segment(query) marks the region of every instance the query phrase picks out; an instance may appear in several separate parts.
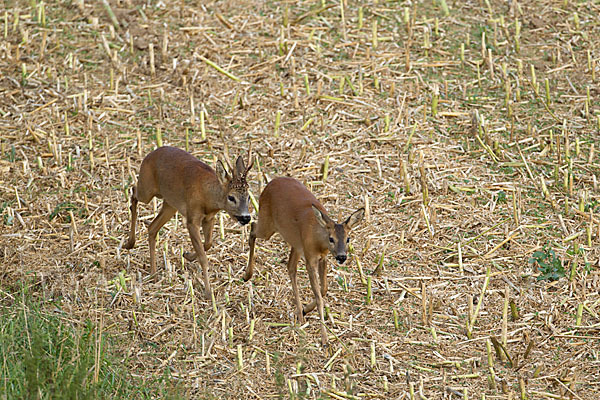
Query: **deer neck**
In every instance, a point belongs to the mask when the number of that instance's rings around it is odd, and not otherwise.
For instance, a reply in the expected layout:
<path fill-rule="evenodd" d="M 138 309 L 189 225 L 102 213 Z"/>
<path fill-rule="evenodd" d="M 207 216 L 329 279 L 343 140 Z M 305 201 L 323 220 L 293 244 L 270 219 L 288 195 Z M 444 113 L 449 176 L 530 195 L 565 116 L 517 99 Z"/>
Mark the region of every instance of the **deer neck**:
<path fill-rule="evenodd" d="M 205 188 L 206 189 L 204 193 L 206 194 L 205 201 L 205 211 L 207 214 L 214 213 L 225 208 L 226 198 L 226 190 L 216 178 L 207 181 Z"/>

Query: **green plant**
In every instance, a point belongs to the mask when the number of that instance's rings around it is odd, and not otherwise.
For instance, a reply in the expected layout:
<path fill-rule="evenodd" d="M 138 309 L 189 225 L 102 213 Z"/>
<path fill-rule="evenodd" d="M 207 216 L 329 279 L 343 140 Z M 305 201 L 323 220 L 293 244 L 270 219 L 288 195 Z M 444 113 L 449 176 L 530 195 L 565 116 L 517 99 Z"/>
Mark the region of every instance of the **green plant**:
<path fill-rule="evenodd" d="M 506 203 L 506 198 L 507 200 L 506 194 L 507 193 L 501 190 L 497 193 L 497 202 L 500 203 Z"/>
<path fill-rule="evenodd" d="M 4 214 L 4 210 L 9 206 L 13 204 L 12 203 L 4 202 L 0 205 L 0 214 L 2 214 L 3 220 L 4 225 L 11 226 L 13 225 L 14 221 L 14 217 L 9 214 L 8 212 Z"/>
<path fill-rule="evenodd" d="M 548 242 L 542 249 L 533 253 L 529 261 L 530 264 L 537 264 L 541 274 L 536 278 L 539 280 L 555 281 L 565 276 L 565 271 L 562 260 L 556 255 L 555 251 L 551 248 Z"/>
<path fill-rule="evenodd" d="M 584 210 L 585 212 L 589 212 L 593 210 L 594 212 L 598 211 L 598 206 L 599 202 L 595 199 L 592 200 L 592 201 L 584 206 Z"/>
<path fill-rule="evenodd" d="M 11 145 L 10 151 L 6 153 L 6 159 L 10 162 L 14 162 L 17 160 L 16 155 L 15 145 Z"/>
<path fill-rule="evenodd" d="M 76 211 L 77 207 L 73 204 L 69 202 L 62 202 L 57 205 L 54 209 L 49 216 L 49 221 L 51 221 L 58 216 L 62 214 L 60 213 L 71 211 Z M 70 216 L 66 215 L 65 217 L 67 222 L 71 222 L 70 220 Z"/>
<path fill-rule="evenodd" d="M 4 360 L 0 365 L 0 398 L 63 399 L 130 398 L 181 398 L 171 381 L 170 376 L 158 376 L 145 380 L 132 376 L 126 368 L 124 360 L 118 359 L 112 351 L 110 337 L 105 334 L 99 334 L 97 326 L 89 320 L 77 326 L 72 325 L 69 319 L 60 312 L 43 310 L 41 301 L 34 298 L 27 285 L 22 283 L 14 286 L 14 291 L 10 297 L 0 298 L 0 359 Z"/>
<path fill-rule="evenodd" d="M 284 394 L 286 392 L 285 383 L 285 377 L 282 371 L 282 362 L 280 359 L 280 355 L 277 351 L 273 355 L 273 360 L 275 368 L 274 379 L 275 377 L 275 384 L 277 388 L 278 392 L 278 397 L 283 400 Z"/>
<path fill-rule="evenodd" d="M 585 250 L 576 243 L 574 243 L 573 246 L 569 247 L 566 252 L 569 255 L 574 257 L 578 255 L 583 255 L 585 252 Z"/>

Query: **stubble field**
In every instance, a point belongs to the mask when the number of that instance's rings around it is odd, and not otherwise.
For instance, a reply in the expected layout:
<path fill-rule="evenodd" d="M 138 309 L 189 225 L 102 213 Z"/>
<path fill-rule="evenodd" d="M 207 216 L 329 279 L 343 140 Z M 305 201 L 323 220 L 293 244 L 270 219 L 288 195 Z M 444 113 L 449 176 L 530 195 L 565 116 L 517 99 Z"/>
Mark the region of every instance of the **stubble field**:
<path fill-rule="evenodd" d="M 598 162 L 600 122 L 600 4 L 596 1 L 267 1 L 5 1 L 0 14 L 0 302 L 3 317 L 25 316 L 23 343 L 9 344 L 17 329 L 7 322 L 1 329 L 0 398 L 38 393 L 40 398 L 60 396 L 31 362 L 20 373 L 18 360 L 37 353 L 47 356 L 64 342 L 38 339 L 26 317 L 35 303 L 38 328 L 53 320 L 77 343 L 89 341 L 90 364 L 74 382 L 97 396 L 117 397 L 119 378 L 134 384 L 126 396 L 134 398 L 202 398 L 597 399 L 600 395 L 600 304 Z M 295 176 L 314 192 L 335 220 L 364 205 L 368 214 L 351 236 L 352 253 L 341 267 L 329 256 L 328 347 L 320 346 L 318 312 L 309 313 L 305 326 L 295 324 L 291 288 L 286 271 L 288 249 L 279 236 L 257 243 L 256 271 L 251 283 L 240 280 L 247 261 L 249 230 L 223 213 L 215 227 L 215 245 L 207 252 L 215 301 L 205 301 L 197 262 L 183 262 L 182 252 L 192 249 L 184 222 L 177 215 L 158 234 L 158 275 L 150 276 L 146 225 L 139 224 L 135 249 L 123 249 L 129 227 L 129 195 L 143 157 L 160 144 L 182 147 L 213 167 L 218 159 L 231 162 L 251 150 L 257 161 L 248 178 L 255 199 L 273 176 Z M 304 303 L 313 300 L 302 260 L 298 278 Z M 140 219 L 150 222 L 161 205 L 159 201 L 140 207 Z M 53 378 L 66 369 L 61 361 L 46 374 Z M 86 357 L 77 351 L 67 361 L 75 365 Z"/>

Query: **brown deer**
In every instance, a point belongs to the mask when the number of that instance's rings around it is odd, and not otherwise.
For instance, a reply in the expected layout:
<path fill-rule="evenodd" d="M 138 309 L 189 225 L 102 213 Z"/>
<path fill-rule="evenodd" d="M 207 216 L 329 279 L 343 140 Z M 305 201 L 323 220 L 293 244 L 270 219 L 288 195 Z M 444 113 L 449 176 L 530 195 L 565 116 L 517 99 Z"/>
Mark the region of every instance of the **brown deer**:
<path fill-rule="evenodd" d="M 252 223 L 249 241 L 250 253 L 243 279 L 247 281 L 252 278 L 254 265 L 254 250 L 256 238 L 268 239 L 277 231 L 291 247 L 287 268 L 291 280 L 298 321 L 303 324 L 305 314 L 317 307 L 321 322 L 321 341 L 324 345 L 327 341 L 323 308 L 323 299 L 327 291 L 327 262 L 326 257 L 328 250 L 340 264 L 347 260 L 347 245 L 349 241 L 349 232 L 360 222 L 364 215 L 364 207 L 352 213 L 343 223 L 336 223 L 328 217 L 324 208 L 313 194 L 297 180 L 287 177 L 278 177 L 269 182 L 260 196 L 259 203 L 258 222 Z M 297 264 L 301 256 L 305 259 L 311 287 L 315 297 L 314 301 L 303 308 L 299 296 L 296 277 L 297 273 Z"/>
<path fill-rule="evenodd" d="M 172 218 L 178 210 L 185 219 L 195 254 L 185 253 L 186 260 L 192 261 L 198 257 L 202 267 L 206 298 L 211 298 L 211 289 L 208 274 L 208 261 L 205 253 L 212 245 L 212 236 L 215 216 L 218 211 L 224 210 L 243 225 L 249 223 L 251 219 L 248 208 L 249 201 L 248 186 L 246 179 L 247 174 L 253 164 L 252 160 L 247 168 L 242 157 L 238 157 L 231 176 L 227 172 L 220 160 L 216 163 L 216 171 L 189 153 L 177 148 L 165 146 L 157 149 L 147 155 L 141 163 L 137 185 L 133 187 L 131 198 L 131 224 L 128 241 L 123 247 L 129 250 L 135 246 L 135 239 L 138 201 L 148 203 L 155 197 L 163 199 L 162 209 L 149 225 L 148 234 L 151 273 L 156 274 L 156 264 L 155 251 L 157 234 L 163 225 Z M 204 237 L 204 245 L 201 241 L 199 229 L 201 225 Z"/>

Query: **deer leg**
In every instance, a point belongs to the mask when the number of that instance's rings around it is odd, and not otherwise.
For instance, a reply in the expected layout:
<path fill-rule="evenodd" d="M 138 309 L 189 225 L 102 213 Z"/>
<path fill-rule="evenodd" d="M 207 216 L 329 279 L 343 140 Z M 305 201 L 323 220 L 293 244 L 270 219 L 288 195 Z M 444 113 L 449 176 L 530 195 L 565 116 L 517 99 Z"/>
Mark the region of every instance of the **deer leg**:
<path fill-rule="evenodd" d="M 318 259 L 312 258 L 314 259 L 307 260 L 307 270 L 309 277 L 311 287 L 315 297 L 317 306 L 319 313 L 321 325 L 321 340 L 322 346 L 326 344 L 328 339 L 327 337 L 325 324 L 323 299 L 322 297 L 317 270 Z"/>
<path fill-rule="evenodd" d="M 243 280 L 246 281 L 250 280 L 253 274 L 254 264 L 254 258 L 256 235 L 257 222 L 252 222 L 251 227 L 251 231 L 249 237 L 249 252 L 248 263 L 243 276 Z"/>
<path fill-rule="evenodd" d="M 318 268 L 319 266 L 319 277 L 320 279 L 321 293 L 324 298 L 328 290 L 327 271 L 327 261 L 325 257 L 322 257 L 319 261 Z M 311 311 L 317 306 L 316 299 L 309 304 L 304 307 L 303 311 L 305 315 Z"/>
<path fill-rule="evenodd" d="M 205 251 L 207 251 L 211 248 L 212 244 L 213 231 L 215 219 L 214 216 L 209 218 L 205 217 L 202 223 L 202 230 L 204 238 L 204 242 L 203 246 Z M 185 252 L 184 257 L 189 261 L 194 261 L 197 257 L 197 253 Z"/>
<path fill-rule="evenodd" d="M 188 233 L 189 232 L 193 247 L 197 255 L 202 268 L 205 288 L 205 296 L 207 299 L 211 299 L 212 293 L 208 273 L 208 261 L 200 238 L 200 234 L 198 226 L 188 221 L 187 224 Z"/>
<path fill-rule="evenodd" d="M 148 229 L 148 235 L 150 255 L 150 259 L 151 273 L 154 274 L 156 273 L 156 262 L 155 255 L 156 241 L 157 235 L 159 231 L 176 213 L 176 209 L 171 206 L 164 201 L 162 207 L 159 213 L 154 219 L 150 225 Z"/>
<path fill-rule="evenodd" d="M 327 259 L 324 257 L 322 257 L 319 262 L 319 272 L 321 288 L 321 292 L 323 297 L 326 296 L 327 290 L 328 290 L 327 269 Z"/>
<path fill-rule="evenodd" d="M 136 187 L 134 186 L 132 191 L 130 208 L 131 212 L 131 216 L 130 229 L 127 243 L 122 247 L 126 249 L 131 249 L 134 247 L 136 240 L 136 230 L 137 214 L 137 210 L 138 200 L 136 196 Z"/>
<path fill-rule="evenodd" d="M 213 216 L 209 218 L 205 218 L 202 223 L 202 227 L 204 238 L 204 250 L 206 251 L 210 249 L 212 245 L 213 231 L 215 221 L 215 217 L 213 214 Z"/>
<path fill-rule="evenodd" d="M 264 225 L 261 224 L 260 218 L 259 221 L 251 223 L 251 231 L 249 237 L 249 251 L 248 264 L 246 268 L 243 276 L 243 280 L 246 281 L 250 280 L 252 276 L 255 262 L 255 242 L 257 238 L 268 240 L 272 236 L 274 232 L 273 230 L 267 230 Z"/>
<path fill-rule="evenodd" d="M 304 325 L 305 321 L 304 316 L 302 308 L 302 304 L 300 300 L 297 282 L 297 266 L 300 256 L 298 252 L 292 247 L 289 257 L 287 268 L 289 277 L 291 281 L 294 299 L 296 311 L 296 315 L 299 323 Z"/>

